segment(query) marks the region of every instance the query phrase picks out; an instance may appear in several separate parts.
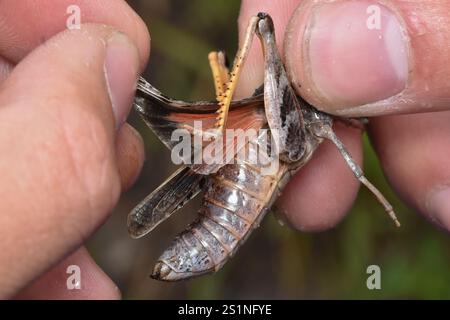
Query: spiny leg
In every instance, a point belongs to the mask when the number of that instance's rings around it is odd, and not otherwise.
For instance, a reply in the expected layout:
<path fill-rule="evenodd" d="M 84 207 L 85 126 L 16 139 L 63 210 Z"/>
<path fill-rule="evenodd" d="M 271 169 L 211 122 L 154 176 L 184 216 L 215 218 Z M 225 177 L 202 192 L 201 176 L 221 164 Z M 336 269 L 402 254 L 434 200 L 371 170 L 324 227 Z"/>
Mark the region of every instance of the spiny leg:
<path fill-rule="evenodd" d="M 221 133 L 225 129 L 230 105 L 234 93 L 236 88 L 239 77 L 251 46 L 252 42 L 258 22 L 260 18 L 256 16 L 251 18 L 247 28 L 242 46 L 239 49 L 235 58 L 229 80 L 224 87 L 225 91 L 223 97 L 219 103 L 218 117 L 217 118 L 216 127 Z"/>
<path fill-rule="evenodd" d="M 226 57 L 224 52 L 220 51 L 218 52 L 214 51 L 209 53 L 208 58 L 213 77 L 215 86 L 216 98 L 219 103 L 223 100 L 226 89 L 226 84 L 230 81 L 230 77 L 228 68 L 226 64 Z"/>
<path fill-rule="evenodd" d="M 348 166 L 354 174 L 359 181 L 366 186 L 383 206 L 385 210 L 389 215 L 394 222 L 397 227 L 400 227 L 400 223 L 396 216 L 392 206 L 378 189 L 365 177 L 363 172 L 359 165 L 355 161 L 347 150 L 344 145 L 339 139 L 334 132 L 329 124 L 318 123 L 310 126 L 310 128 L 316 136 L 329 140 L 334 143 L 346 162 Z"/>

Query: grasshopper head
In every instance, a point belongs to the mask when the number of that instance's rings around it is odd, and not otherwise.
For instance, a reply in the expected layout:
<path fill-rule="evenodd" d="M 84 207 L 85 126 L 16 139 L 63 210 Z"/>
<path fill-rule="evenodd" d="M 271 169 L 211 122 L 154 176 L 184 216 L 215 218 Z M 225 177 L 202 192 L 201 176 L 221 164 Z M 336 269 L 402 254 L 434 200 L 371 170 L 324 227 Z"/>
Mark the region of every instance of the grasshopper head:
<path fill-rule="evenodd" d="M 274 33 L 274 26 L 273 21 L 269 14 L 263 12 L 259 12 L 257 16 L 259 19 L 257 29 L 257 33 L 262 36 L 272 34 Z"/>

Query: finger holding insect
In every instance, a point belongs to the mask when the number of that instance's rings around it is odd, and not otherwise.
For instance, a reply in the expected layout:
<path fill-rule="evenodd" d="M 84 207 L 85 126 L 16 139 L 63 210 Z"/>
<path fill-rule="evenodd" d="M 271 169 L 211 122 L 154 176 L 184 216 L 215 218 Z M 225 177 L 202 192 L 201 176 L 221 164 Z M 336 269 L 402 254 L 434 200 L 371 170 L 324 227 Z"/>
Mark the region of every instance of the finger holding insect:
<path fill-rule="evenodd" d="M 450 53 L 449 41 L 450 37 L 450 2 L 444 0 L 426 1 L 374 0 L 351 1 L 337 0 L 335 1 L 302 1 L 299 7 L 293 13 L 286 31 L 284 46 L 286 66 L 295 89 L 308 101 L 323 111 L 336 115 L 356 117 L 417 112 L 425 112 L 449 109 L 450 101 L 448 78 L 450 67 L 448 60 Z"/>
<path fill-rule="evenodd" d="M 296 89 L 308 100 L 327 112 L 347 116 L 365 116 L 400 113 L 435 111 L 449 109 L 450 101 L 448 78 L 450 68 L 447 62 L 450 51 L 448 44 L 450 33 L 450 2 L 439 0 L 431 2 L 407 1 L 328 1 L 304 2 L 294 13 L 287 29 L 285 45 L 286 62 L 292 82 L 297 84 Z M 448 185 L 446 143 L 448 116 L 444 113 L 385 117 L 371 120 L 370 131 L 384 169 L 393 185 L 405 200 L 441 227 L 449 229 L 449 207 L 445 191 Z M 330 41 L 337 38 L 341 41 Z"/>
<path fill-rule="evenodd" d="M 130 179 L 122 179 L 117 157 L 116 137 L 131 106 L 140 63 L 138 50 L 131 39 L 111 28 L 100 25 L 85 25 L 82 31 L 65 32 L 53 38 L 35 50 L 17 65 L 2 84 L 0 92 L 1 110 L 0 114 L 2 157 L 0 164 L 3 174 L 0 186 L 2 197 L 2 210 L 8 214 L 1 216 L 1 232 L 4 239 L 0 254 L 0 296 L 8 298 L 57 263 L 84 241 L 106 219 L 119 196 L 123 184 L 128 184 Z M 141 148 L 137 138 L 129 139 L 137 150 Z M 131 180 L 139 169 L 132 169 Z M 125 150 L 123 141 L 118 143 Z M 140 167 L 139 158 L 135 163 Z M 38 242 L 40 250 L 35 250 Z"/>
<path fill-rule="evenodd" d="M 34 281 L 18 294 L 14 299 L 109 299 L 120 299 L 120 291 L 113 282 L 95 262 L 84 247 L 82 247 L 76 251 Z M 117 164 L 121 181 L 122 191 L 127 191 L 137 178 L 141 170 L 144 160 L 144 151 L 142 138 L 134 128 L 126 124 L 117 132 L 116 149 Z M 66 270 L 69 265 L 75 265 L 79 266 L 83 273 L 83 280 L 81 290 L 68 290 L 66 283 L 68 275 Z"/>

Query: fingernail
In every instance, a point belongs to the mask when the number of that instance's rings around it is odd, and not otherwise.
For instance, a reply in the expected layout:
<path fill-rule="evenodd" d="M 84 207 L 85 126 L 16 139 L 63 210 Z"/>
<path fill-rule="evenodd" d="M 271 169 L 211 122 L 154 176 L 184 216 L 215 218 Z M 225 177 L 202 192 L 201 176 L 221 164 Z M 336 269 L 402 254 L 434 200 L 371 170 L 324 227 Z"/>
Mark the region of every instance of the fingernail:
<path fill-rule="evenodd" d="M 124 34 L 120 33 L 116 33 L 108 40 L 107 45 L 105 61 L 105 71 L 109 93 L 116 124 L 116 129 L 120 128 L 126 120 L 131 109 L 133 100 L 135 93 L 138 74 L 139 62 L 139 57 L 138 50 Z"/>
<path fill-rule="evenodd" d="M 407 38 L 404 34 L 402 26 L 395 13 L 385 6 L 381 5 L 375 1 L 339 1 L 317 5 L 312 11 L 308 30 L 306 34 L 309 39 L 309 50 L 305 57 L 309 60 L 311 79 L 319 95 L 324 99 L 329 101 L 338 108 L 361 105 L 385 99 L 401 92 L 406 86 L 408 74 L 408 47 Z"/>
<path fill-rule="evenodd" d="M 446 187 L 445 188 L 441 188 L 437 190 L 432 191 L 430 195 L 426 204 L 427 209 L 430 217 L 433 222 L 445 229 L 450 231 L 450 188 Z"/>

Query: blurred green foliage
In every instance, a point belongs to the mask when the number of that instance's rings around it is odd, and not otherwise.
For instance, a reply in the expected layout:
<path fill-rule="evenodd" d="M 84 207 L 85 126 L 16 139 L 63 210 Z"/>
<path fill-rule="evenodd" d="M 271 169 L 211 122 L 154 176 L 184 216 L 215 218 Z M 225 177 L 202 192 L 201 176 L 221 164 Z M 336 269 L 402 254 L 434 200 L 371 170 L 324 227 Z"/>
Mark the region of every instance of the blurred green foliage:
<path fill-rule="evenodd" d="M 135 115 L 130 122 L 142 133 L 146 143 L 147 161 L 141 177 L 136 186 L 123 197 L 112 218 L 90 242 L 90 248 L 99 263 L 120 287 L 125 298 L 147 299 L 182 298 L 195 299 L 240 298 L 380 299 L 391 298 L 450 299 L 450 238 L 402 203 L 391 190 L 384 178 L 376 157 L 366 137 L 364 141 L 365 170 L 369 178 L 392 202 L 402 223 L 402 228 L 396 229 L 384 213 L 382 208 L 365 189 L 361 189 L 357 201 L 345 220 L 333 230 L 318 234 L 304 234 L 279 225 L 273 215 L 269 215 L 239 252 L 219 273 L 180 283 L 161 283 L 147 278 L 154 262 L 176 233 L 182 230 L 195 217 L 197 201 L 143 239 L 131 240 L 127 234 L 125 222 L 127 213 L 140 200 L 157 186 L 174 169 L 170 164 L 169 153 Z M 148 25 L 152 38 L 152 50 L 150 62 L 145 75 L 152 83 L 168 95 L 185 100 L 212 99 L 214 92 L 206 56 L 210 50 L 225 49 L 231 58 L 237 48 L 237 20 L 240 2 L 235 0 L 171 0 L 129 0 L 130 4 Z M 367 267 L 372 264 L 380 265 L 382 290 L 367 290 Z"/>

